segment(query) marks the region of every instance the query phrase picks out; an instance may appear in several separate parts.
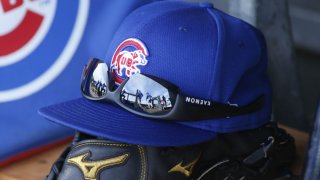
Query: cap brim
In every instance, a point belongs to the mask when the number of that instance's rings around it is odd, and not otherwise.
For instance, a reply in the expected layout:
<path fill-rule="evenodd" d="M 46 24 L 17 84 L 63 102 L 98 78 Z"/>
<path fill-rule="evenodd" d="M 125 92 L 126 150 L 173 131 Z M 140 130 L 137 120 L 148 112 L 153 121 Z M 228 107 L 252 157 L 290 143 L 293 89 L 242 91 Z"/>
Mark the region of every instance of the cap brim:
<path fill-rule="evenodd" d="M 50 120 L 68 127 L 93 135 L 133 144 L 137 144 L 153 146 L 181 146 L 194 144 L 209 140 L 215 137 L 216 133 L 186 126 L 177 123 L 158 120 L 149 119 L 138 116 L 131 113 L 118 106 L 107 103 L 101 103 L 88 100 L 83 98 L 73 100 L 61 103 L 42 108 L 39 110 L 39 114 Z"/>

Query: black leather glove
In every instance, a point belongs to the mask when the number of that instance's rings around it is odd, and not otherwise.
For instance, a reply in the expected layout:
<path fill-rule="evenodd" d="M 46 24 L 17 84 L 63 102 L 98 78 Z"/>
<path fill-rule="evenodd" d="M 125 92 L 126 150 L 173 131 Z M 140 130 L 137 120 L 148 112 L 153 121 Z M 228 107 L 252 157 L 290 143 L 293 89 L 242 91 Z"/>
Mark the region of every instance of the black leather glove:
<path fill-rule="evenodd" d="M 128 144 L 92 136 L 81 133 L 76 133 L 74 140 L 71 144 L 62 154 L 52 167 L 51 171 L 46 178 L 48 180 L 124 180 L 203 180 L 226 179 L 230 180 L 237 179 L 250 179 L 269 180 L 278 177 L 284 177 L 290 174 L 290 166 L 294 160 L 295 150 L 294 139 L 283 130 L 277 127 L 275 123 L 271 123 L 260 128 L 235 133 L 221 134 L 214 139 L 204 143 L 189 146 L 179 147 L 154 147 Z"/>

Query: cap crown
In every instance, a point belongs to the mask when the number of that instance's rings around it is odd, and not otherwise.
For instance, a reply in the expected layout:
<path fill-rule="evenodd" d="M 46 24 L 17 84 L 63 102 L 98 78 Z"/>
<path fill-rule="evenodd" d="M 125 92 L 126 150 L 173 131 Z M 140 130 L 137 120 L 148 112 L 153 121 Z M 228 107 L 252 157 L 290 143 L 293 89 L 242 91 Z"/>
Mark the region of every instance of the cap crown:
<path fill-rule="evenodd" d="M 259 96 L 264 95 L 266 99 L 265 107 L 259 112 L 246 116 L 235 117 L 220 123 L 219 120 L 212 122 L 204 122 L 186 123 L 184 124 L 211 130 L 221 126 L 227 129 L 241 129 L 250 127 L 260 125 L 269 120 L 271 108 L 270 87 L 266 73 L 267 63 L 266 49 L 263 37 L 260 32 L 250 25 L 241 20 L 226 14 L 216 9 L 211 5 L 207 3 L 190 3 L 175 1 L 164 1 L 149 4 L 137 9 L 126 18 L 115 35 L 107 54 L 107 61 L 111 61 L 116 55 L 116 51 L 120 44 L 128 39 L 134 38 L 138 40 L 147 48 L 148 54 L 145 58 L 147 59 L 147 64 L 136 66 L 140 73 L 149 74 L 169 81 L 177 85 L 180 89 L 182 93 L 205 99 L 216 101 L 223 103 L 230 103 L 240 105 L 248 104 L 253 101 Z M 242 122 L 233 123 L 228 121 L 237 118 L 243 118 Z"/>

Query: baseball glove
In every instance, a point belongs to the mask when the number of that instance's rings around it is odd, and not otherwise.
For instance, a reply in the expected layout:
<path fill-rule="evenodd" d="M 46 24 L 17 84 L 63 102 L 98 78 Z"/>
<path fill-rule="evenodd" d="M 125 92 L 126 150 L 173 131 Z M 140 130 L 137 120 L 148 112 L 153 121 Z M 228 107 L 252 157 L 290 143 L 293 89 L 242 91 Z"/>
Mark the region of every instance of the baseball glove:
<path fill-rule="evenodd" d="M 294 139 L 282 129 L 277 127 L 276 123 L 269 123 L 268 125 L 252 130 L 218 135 L 215 139 L 207 142 L 195 145 L 180 147 L 154 147 L 128 144 L 92 136 L 78 132 L 70 146 L 67 148 L 53 165 L 49 174 L 46 178 L 48 180 L 139 180 L 213 180 L 217 179 L 234 180 L 256 179 L 263 180 L 268 180 L 280 177 L 288 177 L 290 174 L 290 166 L 294 160 L 295 150 Z"/>

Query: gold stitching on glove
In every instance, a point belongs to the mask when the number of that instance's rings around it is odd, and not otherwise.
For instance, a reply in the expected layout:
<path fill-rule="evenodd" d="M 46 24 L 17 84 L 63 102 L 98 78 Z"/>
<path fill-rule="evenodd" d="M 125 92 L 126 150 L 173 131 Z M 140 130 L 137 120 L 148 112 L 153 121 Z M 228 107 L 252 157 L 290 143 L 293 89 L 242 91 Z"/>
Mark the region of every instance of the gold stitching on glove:
<path fill-rule="evenodd" d="M 125 144 L 111 143 L 95 142 L 87 142 L 85 143 L 76 145 L 76 146 L 71 149 L 73 149 L 78 148 L 82 146 L 91 145 L 97 145 L 108 146 L 123 147 L 128 147 L 132 146 L 129 144 Z"/>
<path fill-rule="evenodd" d="M 145 154 L 144 149 L 142 146 L 138 145 L 138 147 L 141 159 L 141 171 L 140 180 L 145 180 L 146 178 L 147 165 L 146 158 Z"/>

